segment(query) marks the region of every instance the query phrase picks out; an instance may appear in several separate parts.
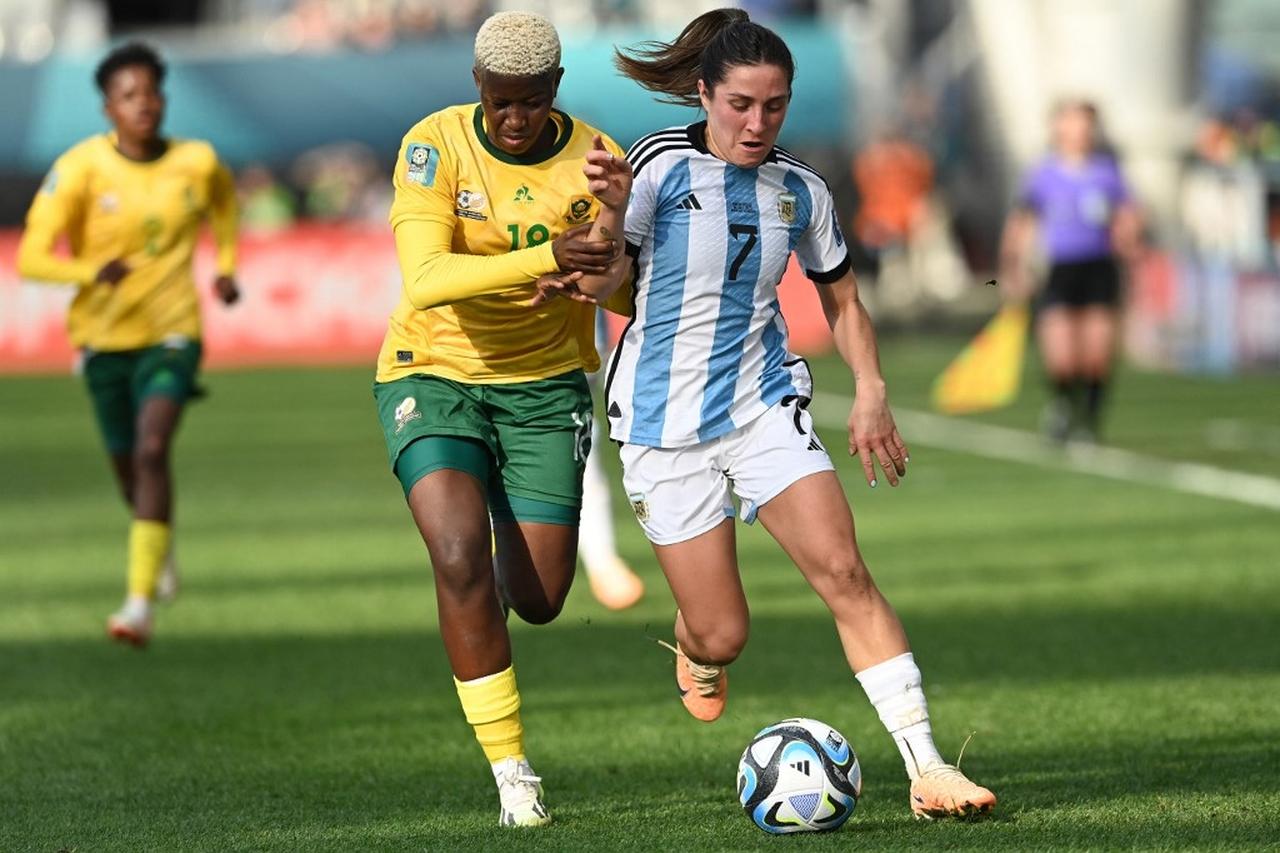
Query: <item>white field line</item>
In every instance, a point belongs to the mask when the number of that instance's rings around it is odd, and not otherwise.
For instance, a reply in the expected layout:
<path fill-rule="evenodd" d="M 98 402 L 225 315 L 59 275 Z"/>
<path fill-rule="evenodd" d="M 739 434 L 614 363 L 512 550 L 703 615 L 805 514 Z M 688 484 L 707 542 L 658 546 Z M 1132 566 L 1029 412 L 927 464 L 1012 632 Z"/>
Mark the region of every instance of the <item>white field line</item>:
<path fill-rule="evenodd" d="M 1039 434 L 907 409 L 894 408 L 895 419 L 909 447 L 913 442 L 953 451 L 1060 470 L 1079 472 L 1121 481 L 1142 484 L 1280 511 L 1280 479 L 1195 463 L 1170 461 L 1122 449 L 1073 443 L 1061 448 L 1050 445 Z M 850 402 L 837 394 L 815 393 L 813 413 L 818 424 L 829 429 L 845 430 Z"/>

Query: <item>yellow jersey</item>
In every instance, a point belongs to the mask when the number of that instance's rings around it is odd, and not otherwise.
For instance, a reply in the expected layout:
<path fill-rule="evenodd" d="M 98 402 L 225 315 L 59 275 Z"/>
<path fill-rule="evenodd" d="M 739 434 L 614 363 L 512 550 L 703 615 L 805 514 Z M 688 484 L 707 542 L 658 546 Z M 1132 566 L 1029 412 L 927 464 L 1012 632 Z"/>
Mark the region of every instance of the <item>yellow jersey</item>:
<path fill-rule="evenodd" d="M 598 370 L 599 358 L 594 343 L 594 306 L 557 298 L 537 308 L 528 307 L 538 275 L 558 271 L 550 243 L 565 230 L 595 220 L 600 204 L 590 193 L 582 169 L 596 134 L 616 156 L 625 156 L 616 143 L 593 128 L 556 109 L 550 117 L 557 135 L 550 152 L 538 159 L 509 154 L 489 141 L 479 103 L 447 108 L 423 119 L 404 136 L 393 178 L 395 196 L 390 212 L 404 284 L 400 300 L 391 316 L 378 363 L 377 382 L 423 373 L 476 384 L 522 382 L 549 377 L 577 368 Z"/>
<path fill-rule="evenodd" d="M 118 351 L 151 346 L 173 336 L 200 337 L 200 316 L 193 275 L 193 256 L 201 221 L 209 217 L 218 247 L 218 273 L 231 276 L 235 267 L 236 206 L 233 181 L 208 142 L 170 139 L 164 153 L 154 161 L 141 162 L 128 159 L 116 149 L 114 134 L 102 134 L 78 143 L 56 161 L 30 207 L 18 254 L 18 272 L 31 280 L 72 284 L 78 287 L 67 318 L 71 343 L 98 351 Z M 118 257 L 131 271 L 116 285 L 93 281 L 101 268 Z M 55 245 L 64 234 L 70 247 L 70 258 L 55 253 Z"/>

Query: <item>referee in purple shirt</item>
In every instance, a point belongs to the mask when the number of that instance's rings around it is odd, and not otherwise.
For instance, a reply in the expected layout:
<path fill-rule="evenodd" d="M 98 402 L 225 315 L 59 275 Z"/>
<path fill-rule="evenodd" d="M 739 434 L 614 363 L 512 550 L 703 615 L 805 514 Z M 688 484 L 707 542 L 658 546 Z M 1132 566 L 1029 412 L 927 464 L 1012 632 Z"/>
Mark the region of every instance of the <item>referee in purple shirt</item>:
<path fill-rule="evenodd" d="M 1120 299 L 1120 259 L 1132 259 L 1140 244 L 1142 221 L 1114 157 L 1098 148 L 1098 113 L 1093 103 L 1072 100 L 1056 107 L 1052 119 L 1053 150 L 1028 173 L 1017 203 L 1006 224 L 1001 249 L 1002 276 L 1014 298 L 1025 298 L 1029 291 L 1025 270 L 1037 236 L 1050 265 L 1047 280 L 1036 301 L 1036 328 L 1040 351 L 1054 395 L 1046 409 L 1043 429 L 1054 441 L 1097 440 L 1100 413 L 1115 353 Z"/>

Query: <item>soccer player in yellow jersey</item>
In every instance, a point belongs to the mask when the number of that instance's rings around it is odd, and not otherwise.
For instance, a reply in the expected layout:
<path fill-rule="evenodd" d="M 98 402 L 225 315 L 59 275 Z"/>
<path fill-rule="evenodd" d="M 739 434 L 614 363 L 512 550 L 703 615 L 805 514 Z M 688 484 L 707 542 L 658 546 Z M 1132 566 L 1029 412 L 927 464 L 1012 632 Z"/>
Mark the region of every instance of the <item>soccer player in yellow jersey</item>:
<path fill-rule="evenodd" d="M 71 342 L 82 350 L 85 378 L 120 488 L 133 513 L 128 544 L 128 593 L 123 607 L 107 621 L 110 636 L 138 646 L 146 645 L 152 630 L 152 602 L 162 581 L 173 593 L 170 448 L 185 403 L 197 393 L 196 377 L 201 354 L 199 305 L 193 279 L 193 254 L 201 220 L 210 219 L 218 247 L 216 293 L 226 305 L 238 299 L 235 270 L 236 209 L 232 179 L 207 142 L 162 137 L 164 64 L 151 48 L 134 42 L 114 50 L 100 64 L 95 75 L 113 131 L 86 139 L 60 156 L 32 204 L 18 252 L 18 271 L 26 279 L 69 284 L 78 288 L 67 319 Z M 69 244 L 70 257 L 55 251 L 61 237 Z"/>
<path fill-rule="evenodd" d="M 440 629 L 461 705 L 494 772 L 503 826 L 535 826 L 550 822 L 539 781 L 527 761 L 504 604 L 529 623 L 548 623 L 560 613 L 574 574 L 584 461 L 590 449 L 592 406 L 584 371 L 600 366 L 593 339 L 594 305 L 554 298 L 533 306 L 541 277 L 605 273 L 624 258 L 620 241 L 625 192 L 594 197 L 583 171 L 586 152 L 606 150 L 621 159 L 621 149 L 594 129 L 552 107 L 561 76 L 559 39 L 553 26 L 540 15 L 507 11 L 488 18 L 476 35 L 474 76 L 481 102 L 444 109 L 418 122 L 404 137 L 394 174 L 395 197 L 390 214 L 404 285 L 381 351 L 374 392 L 391 462 L 428 551 L 434 571 Z"/>

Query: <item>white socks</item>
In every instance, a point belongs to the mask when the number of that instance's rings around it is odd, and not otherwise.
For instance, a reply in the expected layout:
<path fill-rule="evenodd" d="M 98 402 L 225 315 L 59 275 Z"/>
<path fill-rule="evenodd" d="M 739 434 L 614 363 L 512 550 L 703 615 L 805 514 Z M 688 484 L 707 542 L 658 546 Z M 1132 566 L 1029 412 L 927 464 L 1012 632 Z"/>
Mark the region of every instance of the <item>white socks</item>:
<path fill-rule="evenodd" d="M 912 654 L 908 652 L 870 667 L 855 675 L 898 747 L 910 778 L 914 781 L 923 770 L 936 763 L 945 763 L 934 744 L 920 672 Z"/>
<path fill-rule="evenodd" d="M 600 456 L 601 450 L 597 449 L 588 455 L 583 478 L 583 495 L 578 550 L 588 574 L 610 568 L 618 559 L 616 548 L 610 498 L 610 488 Z M 593 446 L 599 448 L 600 435 L 598 426 L 593 425 Z"/>

